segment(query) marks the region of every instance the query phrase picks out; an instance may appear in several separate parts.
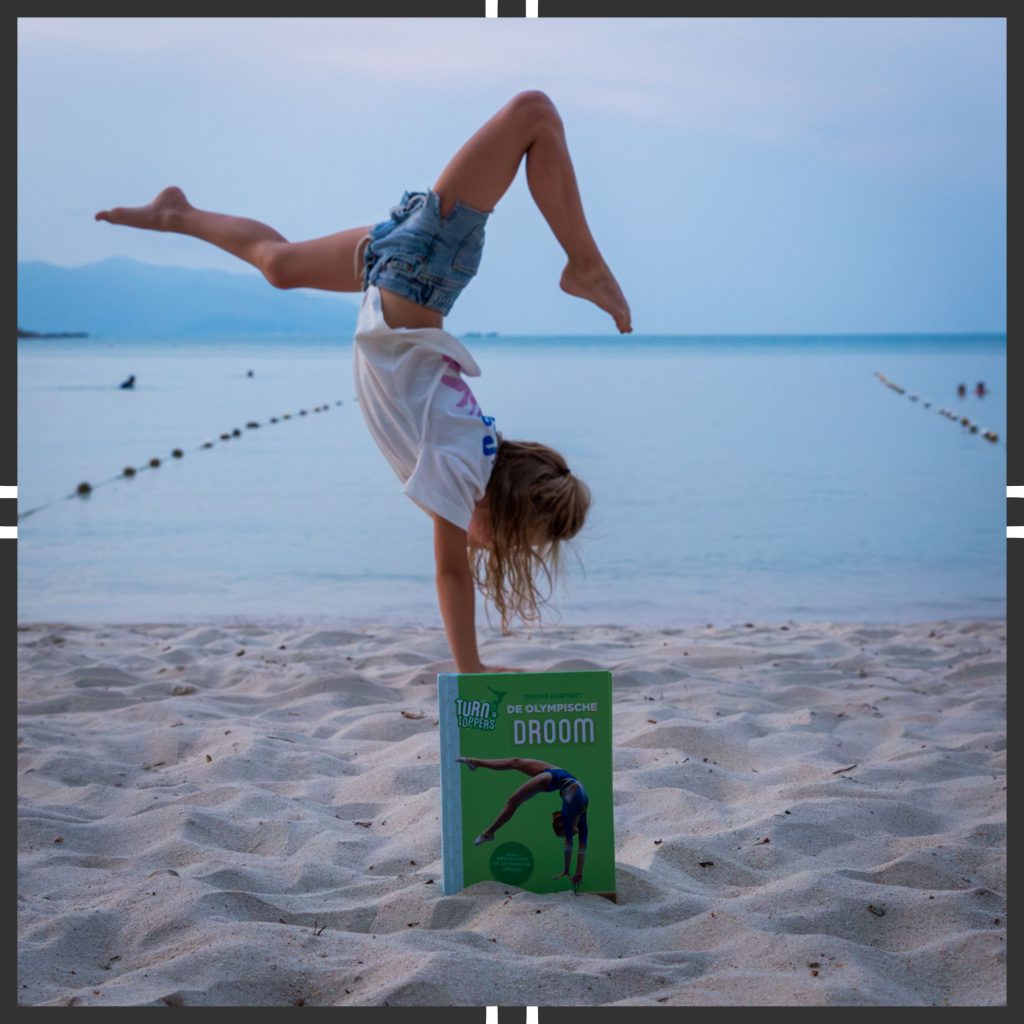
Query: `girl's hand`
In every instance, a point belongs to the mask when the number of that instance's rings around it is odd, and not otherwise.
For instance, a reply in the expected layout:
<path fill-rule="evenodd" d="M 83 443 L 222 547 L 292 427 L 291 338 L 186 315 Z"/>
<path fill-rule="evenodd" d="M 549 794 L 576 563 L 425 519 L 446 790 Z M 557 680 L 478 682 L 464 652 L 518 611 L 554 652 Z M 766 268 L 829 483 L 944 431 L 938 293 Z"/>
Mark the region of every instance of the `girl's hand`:
<path fill-rule="evenodd" d="M 572 876 L 571 883 L 573 887 L 579 887 L 582 883 L 582 873 L 578 871 Z"/>

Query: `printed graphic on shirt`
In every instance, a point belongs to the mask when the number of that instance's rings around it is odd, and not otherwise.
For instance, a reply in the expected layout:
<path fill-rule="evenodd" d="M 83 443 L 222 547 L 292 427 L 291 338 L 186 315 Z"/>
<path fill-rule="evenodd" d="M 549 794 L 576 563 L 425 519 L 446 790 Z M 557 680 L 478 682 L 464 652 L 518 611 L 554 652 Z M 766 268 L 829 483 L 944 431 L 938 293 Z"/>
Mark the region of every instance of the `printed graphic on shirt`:
<path fill-rule="evenodd" d="M 461 367 L 456 361 L 447 356 L 443 356 L 444 362 L 456 372 L 452 375 L 446 374 L 441 377 L 441 383 L 462 395 L 455 408 L 464 409 L 467 415 L 478 416 L 486 426 L 492 427 L 495 421 L 492 416 L 484 416 L 469 386 L 460 375 Z M 490 435 L 485 435 L 482 442 L 482 449 L 485 457 L 491 457 L 495 455 L 497 450 L 497 443 L 496 438 Z"/>
<path fill-rule="evenodd" d="M 483 439 L 483 454 L 488 457 L 495 456 L 497 449 L 497 443 L 495 438 L 490 435 L 486 435 Z M 493 426 L 494 422 L 494 417 L 486 416 L 482 416 L 482 422 L 488 426 Z"/>
<path fill-rule="evenodd" d="M 480 411 L 469 385 L 460 377 L 455 377 L 445 374 L 441 379 L 442 384 L 456 391 L 462 391 L 462 396 L 456 404 L 456 410 L 468 406 L 465 413 L 469 416 L 477 416 Z M 445 355 L 444 362 L 453 362 L 450 358 Z"/>

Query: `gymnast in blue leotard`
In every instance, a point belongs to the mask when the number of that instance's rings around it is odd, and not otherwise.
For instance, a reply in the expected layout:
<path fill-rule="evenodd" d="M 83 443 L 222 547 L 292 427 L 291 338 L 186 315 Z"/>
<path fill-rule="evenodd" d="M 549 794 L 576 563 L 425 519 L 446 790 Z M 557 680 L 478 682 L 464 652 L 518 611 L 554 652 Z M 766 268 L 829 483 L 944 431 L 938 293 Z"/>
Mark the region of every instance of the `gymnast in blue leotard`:
<path fill-rule="evenodd" d="M 558 792 L 561 797 L 561 810 L 552 813 L 552 827 L 556 835 L 564 839 L 564 871 L 553 878 L 569 877 L 573 847 L 573 835 L 579 835 L 576 870 L 570 879 L 574 888 L 581 884 L 588 837 L 587 812 L 589 798 L 581 782 L 568 771 L 543 761 L 523 758 L 487 759 L 460 757 L 456 761 L 464 764 L 471 770 L 481 767 L 497 770 L 518 770 L 531 777 L 510 796 L 502 811 L 491 825 L 475 838 L 476 845 L 493 840 L 495 832 L 511 818 L 520 804 L 540 792 Z"/>

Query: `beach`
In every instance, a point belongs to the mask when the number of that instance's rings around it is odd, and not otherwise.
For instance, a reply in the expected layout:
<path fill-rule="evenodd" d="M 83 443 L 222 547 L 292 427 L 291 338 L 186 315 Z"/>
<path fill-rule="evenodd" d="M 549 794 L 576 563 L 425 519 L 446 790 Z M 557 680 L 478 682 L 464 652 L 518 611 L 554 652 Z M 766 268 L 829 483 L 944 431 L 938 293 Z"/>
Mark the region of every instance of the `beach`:
<path fill-rule="evenodd" d="M 1005 1006 L 1008 542 L 1020 532 L 1008 462 L 1005 18 L 538 18 L 537 2 L 490 18 L 19 18 L 17 318 L 3 503 L 17 602 L 18 1004 L 22 1006 L 289 1006 L 416 1007 L 543 1008 L 530 1024 L 604 1015 L 596 1007 L 787 1006 Z M 461 666 L 508 666 L 545 677 L 456 676 Z"/>
<path fill-rule="evenodd" d="M 441 895 L 436 675 L 454 668 L 440 627 L 286 622 L 95 625 L 25 622 L 19 628 L 19 1002 L 24 1005 L 995 1005 L 1005 1003 L 1005 733 L 1006 625 L 1002 617 L 889 624 L 754 621 L 659 628 L 588 624 L 480 633 L 483 662 L 539 671 L 612 670 L 617 901 L 569 892 L 540 896 L 492 882 Z"/>

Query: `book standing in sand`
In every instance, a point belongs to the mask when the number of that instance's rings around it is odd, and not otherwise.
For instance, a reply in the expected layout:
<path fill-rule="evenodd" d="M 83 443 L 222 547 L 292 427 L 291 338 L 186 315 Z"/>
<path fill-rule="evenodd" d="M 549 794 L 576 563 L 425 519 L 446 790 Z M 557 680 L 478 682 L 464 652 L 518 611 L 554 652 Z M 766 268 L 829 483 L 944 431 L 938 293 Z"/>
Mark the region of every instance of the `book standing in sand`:
<path fill-rule="evenodd" d="M 444 893 L 449 894 L 480 881 L 496 881 L 542 894 L 570 890 L 597 893 L 615 900 L 615 879 L 611 757 L 611 674 L 605 670 L 504 675 L 441 674 L 437 680 L 441 737 L 442 849 Z"/>

